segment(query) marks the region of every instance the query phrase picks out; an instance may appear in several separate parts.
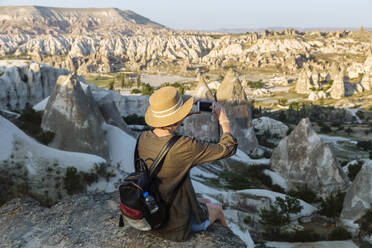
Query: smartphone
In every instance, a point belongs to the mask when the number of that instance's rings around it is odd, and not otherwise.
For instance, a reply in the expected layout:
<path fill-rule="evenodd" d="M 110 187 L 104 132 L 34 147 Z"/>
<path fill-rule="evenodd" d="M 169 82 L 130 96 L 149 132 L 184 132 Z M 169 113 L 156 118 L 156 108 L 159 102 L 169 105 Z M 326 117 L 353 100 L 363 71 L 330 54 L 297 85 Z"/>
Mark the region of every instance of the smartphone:
<path fill-rule="evenodd" d="M 198 105 L 198 111 L 203 112 L 212 112 L 212 102 L 203 101 L 199 101 L 197 107 Z"/>

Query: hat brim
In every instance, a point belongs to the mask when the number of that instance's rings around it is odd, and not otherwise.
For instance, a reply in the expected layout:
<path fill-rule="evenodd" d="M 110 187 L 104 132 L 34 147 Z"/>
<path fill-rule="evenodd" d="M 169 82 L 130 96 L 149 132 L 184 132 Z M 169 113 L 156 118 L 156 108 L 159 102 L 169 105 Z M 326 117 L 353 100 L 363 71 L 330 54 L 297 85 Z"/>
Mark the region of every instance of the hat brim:
<path fill-rule="evenodd" d="M 149 126 L 154 127 L 165 127 L 176 123 L 180 121 L 186 117 L 190 112 L 193 106 L 194 100 L 191 96 L 188 100 L 184 101 L 184 103 L 179 110 L 174 114 L 173 115 L 162 118 L 157 117 L 153 116 L 151 109 L 151 106 L 149 106 L 146 112 L 145 117 L 145 121 Z"/>

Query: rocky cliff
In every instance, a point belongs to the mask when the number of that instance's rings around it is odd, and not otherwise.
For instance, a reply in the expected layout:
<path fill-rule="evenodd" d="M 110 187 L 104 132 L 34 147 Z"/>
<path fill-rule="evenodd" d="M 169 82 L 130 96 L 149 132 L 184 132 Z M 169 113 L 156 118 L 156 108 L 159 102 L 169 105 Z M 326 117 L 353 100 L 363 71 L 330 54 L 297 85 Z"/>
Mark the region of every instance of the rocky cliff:
<path fill-rule="evenodd" d="M 181 243 L 168 241 L 163 239 L 155 233 L 135 231 L 126 222 L 123 228 L 118 227 L 119 216 L 120 212 L 118 208 L 119 204 L 119 196 L 117 193 L 99 193 L 83 195 L 77 195 L 60 202 L 51 208 L 41 207 L 37 201 L 28 198 L 24 199 L 15 199 L 0 208 L 0 247 L 105 247 L 131 247 L 135 248 L 148 247 L 201 248 L 213 248 L 217 247 L 226 248 L 230 248 L 247 247 L 244 243 L 228 229 L 218 224 L 214 224 L 207 231 L 192 235 L 191 239 L 186 242 Z"/>

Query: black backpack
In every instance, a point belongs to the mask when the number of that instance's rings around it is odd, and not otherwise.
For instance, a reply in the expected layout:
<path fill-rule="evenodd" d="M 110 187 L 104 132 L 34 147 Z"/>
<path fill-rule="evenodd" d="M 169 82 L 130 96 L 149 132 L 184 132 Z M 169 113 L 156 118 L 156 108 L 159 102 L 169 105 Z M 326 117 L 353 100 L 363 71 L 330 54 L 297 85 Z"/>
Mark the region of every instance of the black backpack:
<path fill-rule="evenodd" d="M 122 214 L 120 217 L 119 226 L 124 226 L 123 216 L 131 226 L 139 230 L 146 231 L 157 229 L 161 227 L 168 219 L 169 208 L 173 201 L 179 187 L 183 183 L 185 176 L 176 187 L 172 194 L 169 202 L 167 203 L 162 199 L 159 190 L 159 184 L 161 183 L 157 176 L 161 169 L 166 155 L 170 149 L 181 136 L 173 136 L 161 150 L 153 162 L 149 169 L 143 159 L 139 158 L 137 149 L 139 137 L 137 140 L 134 156 L 134 162 L 135 172 L 132 173 L 125 178 L 123 183 L 119 186 L 120 200 L 120 209 Z"/>

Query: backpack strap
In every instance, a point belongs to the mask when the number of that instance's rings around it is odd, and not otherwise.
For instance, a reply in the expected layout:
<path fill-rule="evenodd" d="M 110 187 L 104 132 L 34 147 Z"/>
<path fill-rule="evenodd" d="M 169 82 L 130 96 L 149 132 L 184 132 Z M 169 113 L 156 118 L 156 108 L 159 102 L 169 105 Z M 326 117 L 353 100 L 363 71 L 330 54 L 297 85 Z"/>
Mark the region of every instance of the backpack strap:
<path fill-rule="evenodd" d="M 157 176 L 157 175 L 160 171 L 162 167 L 164 158 L 172 147 L 177 141 L 181 136 L 177 135 L 173 135 L 169 140 L 163 147 L 159 153 L 150 167 L 149 171 L 151 178 L 153 178 Z"/>
<path fill-rule="evenodd" d="M 138 152 L 138 146 L 139 140 L 141 136 L 141 134 L 137 137 L 136 144 L 134 152 L 134 165 L 139 157 Z"/>

